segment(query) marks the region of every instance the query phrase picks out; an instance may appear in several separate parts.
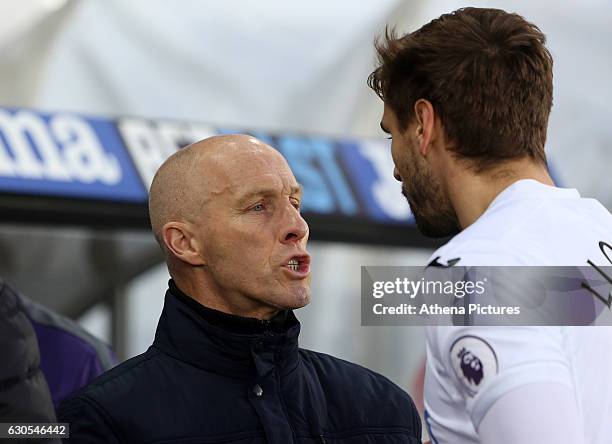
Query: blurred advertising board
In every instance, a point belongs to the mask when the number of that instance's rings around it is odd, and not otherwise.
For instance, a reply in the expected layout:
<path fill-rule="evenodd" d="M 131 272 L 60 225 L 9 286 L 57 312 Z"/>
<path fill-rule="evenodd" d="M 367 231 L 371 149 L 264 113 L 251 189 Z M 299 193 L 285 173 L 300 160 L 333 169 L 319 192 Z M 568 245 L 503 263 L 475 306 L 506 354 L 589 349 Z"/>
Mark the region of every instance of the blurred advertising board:
<path fill-rule="evenodd" d="M 217 134 L 248 133 L 275 147 L 285 156 L 297 179 L 304 186 L 303 213 L 310 224 L 313 238 L 344 241 L 408 245 L 429 243 L 416 234 L 408 205 L 400 195 L 400 185 L 392 176 L 393 166 L 388 141 L 381 139 L 362 139 L 340 138 L 221 128 L 194 122 L 149 119 L 132 117 L 109 118 L 62 112 L 46 112 L 19 108 L 0 108 L 0 205 L 5 219 L 27 223 L 60 223 L 84 225 L 147 228 L 147 191 L 156 170 L 167 157 L 180 148 L 196 141 Z"/>

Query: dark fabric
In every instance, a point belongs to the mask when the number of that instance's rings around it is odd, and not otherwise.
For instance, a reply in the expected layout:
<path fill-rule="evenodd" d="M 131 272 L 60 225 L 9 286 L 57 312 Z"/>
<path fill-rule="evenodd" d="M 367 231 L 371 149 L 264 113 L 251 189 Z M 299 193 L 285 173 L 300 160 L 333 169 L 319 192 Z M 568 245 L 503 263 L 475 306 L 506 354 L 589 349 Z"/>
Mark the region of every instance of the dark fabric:
<path fill-rule="evenodd" d="M 173 280 L 169 280 L 169 291 L 182 302 L 189 306 L 208 323 L 214 326 L 222 328 L 226 331 L 233 333 L 246 334 L 260 334 L 270 330 L 279 333 L 286 329 L 286 323 L 288 316 L 288 311 L 281 311 L 269 320 L 262 320 L 238 316 L 212 309 L 201 304 L 180 290 Z"/>
<path fill-rule="evenodd" d="M 20 304 L 17 295 L 7 284 L 0 280 L 0 422 L 39 422 L 50 423 L 55 422 L 56 418 L 49 391 L 46 381 L 40 369 L 40 359 L 38 345 L 35 333 Z M 24 439 L 19 441 L 24 443 L 33 441 Z"/>
<path fill-rule="evenodd" d="M 98 378 L 94 382 L 61 405 L 58 414 L 61 421 L 71 423 L 71 438 L 68 443 L 319 443 L 420 443 L 421 426 L 417 411 L 410 397 L 387 379 L 362 367 L 327 355 L 298 348 L 299 323 L 291 311 L 285 312 L 282 331 L 268 328 L 259 333 L 239 334 L 209 323 L 210 313 L 202 315 L 202 310 L 168 291 L 153 345 L 143 354 L 127 361 Z"/>
<path fill-rule="evenodd" d="M 107 345 L 87 332 L 75 322 L 50 310 L 45 307 L 30 300 L 22 295 L 18 295 L 22 306 L 35 331 L 39 345 L 41 362 L 40 367 L 47 381 L 54 406 L 58 406 L 61 401 L 86 385 L 102 373 L 117 364 L 117 360 L 115 356 Z"/>

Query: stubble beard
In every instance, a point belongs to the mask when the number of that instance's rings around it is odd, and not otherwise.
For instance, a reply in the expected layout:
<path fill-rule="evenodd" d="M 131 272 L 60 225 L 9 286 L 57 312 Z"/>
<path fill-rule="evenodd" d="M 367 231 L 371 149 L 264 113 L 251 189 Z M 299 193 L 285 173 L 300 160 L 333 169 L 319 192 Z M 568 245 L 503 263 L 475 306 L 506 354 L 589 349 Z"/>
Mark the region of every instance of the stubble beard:
<path fill-rule="evenodd" d="M 414 216 L 417 227 L 422 234 L 428 237 L 437 238 L 443 238 L 453 236 L 461 231 L 457 216 L 451 204 L 449 199 L 445 198 L 443 192 L 439 183 L 432 178 L 417 173 L 410 176 L 411 183 L 402 182 L 402 193 L 407 200 Z"/>

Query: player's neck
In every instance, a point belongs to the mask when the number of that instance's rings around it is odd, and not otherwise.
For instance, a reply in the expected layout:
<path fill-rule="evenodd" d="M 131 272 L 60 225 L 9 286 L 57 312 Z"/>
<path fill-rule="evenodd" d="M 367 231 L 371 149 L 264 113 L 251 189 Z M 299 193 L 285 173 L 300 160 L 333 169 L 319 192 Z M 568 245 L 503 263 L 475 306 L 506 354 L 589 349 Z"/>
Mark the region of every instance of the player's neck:
<path fill-rule="evenodd" d="M 502 167 L 479 174 L 467 170 L 461 166 L 457 166 L 458 170 L 449 176 L 449 195 L 462 229 L 466 228 L 476 221 L 487 209 L 496 197 L 507 188 L 519 180 L 531 179 L 551 186 L 555 185 L 545 167 L 530 160 L 522 159 L 506 163 Z"/>

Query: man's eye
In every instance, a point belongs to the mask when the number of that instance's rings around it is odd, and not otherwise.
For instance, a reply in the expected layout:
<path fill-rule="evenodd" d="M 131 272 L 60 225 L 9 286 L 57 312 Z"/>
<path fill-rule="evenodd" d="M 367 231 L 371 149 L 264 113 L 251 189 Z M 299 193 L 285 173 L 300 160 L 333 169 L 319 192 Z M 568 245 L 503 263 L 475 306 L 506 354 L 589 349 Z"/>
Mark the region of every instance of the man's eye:
<path fill-rule="evenodd" d="M 258 203 L 250 209 L 256 212 L 260 212 L 264 210 L 264 206 L 262 203 Z"/>
<path fill-rule="evenodd" d="M 290 201 L 292 205 L 295 208 L 299 210 L 300 208 L 300 202 L 299 200 L 291 199 Z"/>

